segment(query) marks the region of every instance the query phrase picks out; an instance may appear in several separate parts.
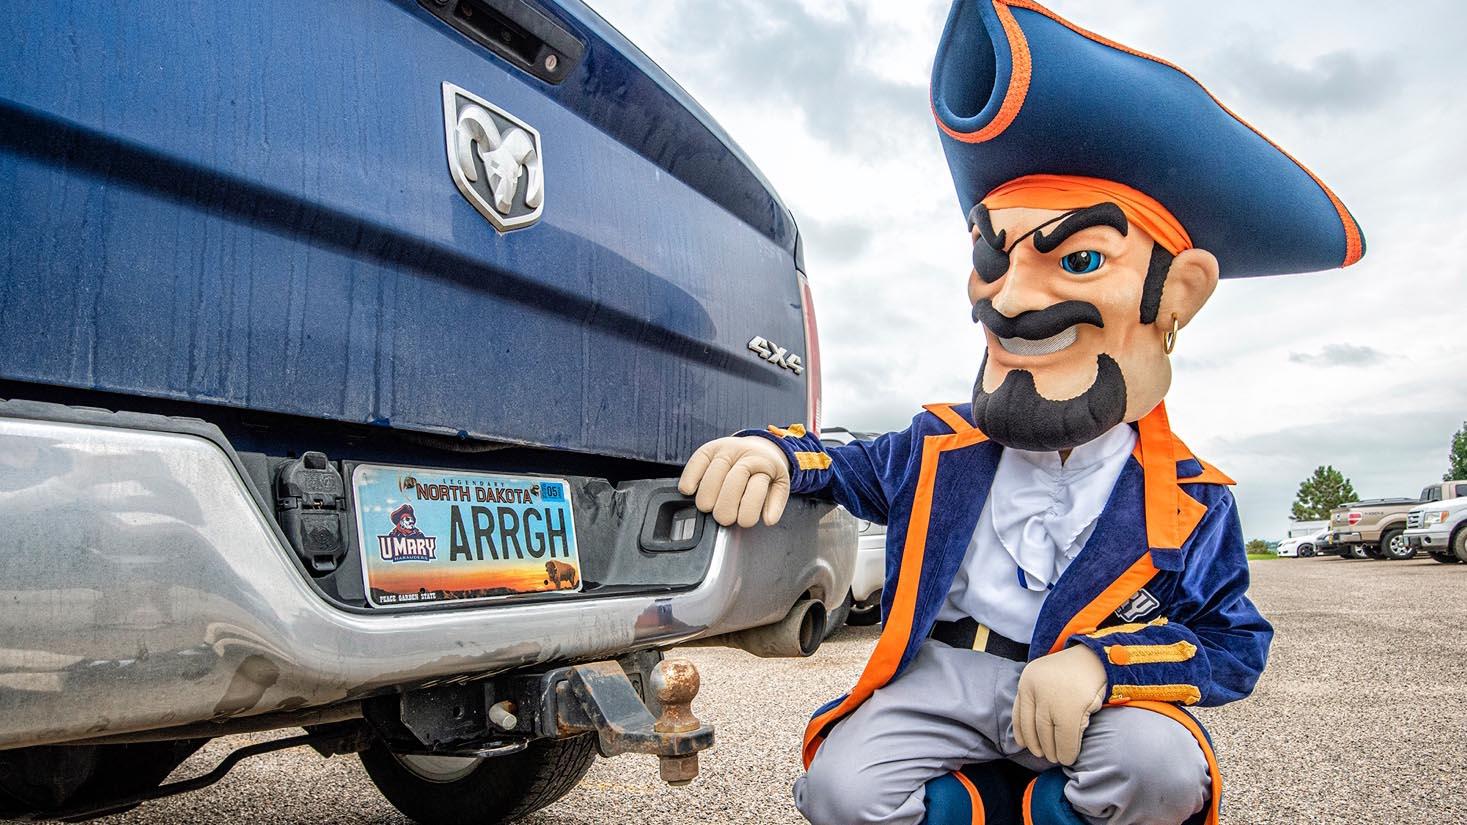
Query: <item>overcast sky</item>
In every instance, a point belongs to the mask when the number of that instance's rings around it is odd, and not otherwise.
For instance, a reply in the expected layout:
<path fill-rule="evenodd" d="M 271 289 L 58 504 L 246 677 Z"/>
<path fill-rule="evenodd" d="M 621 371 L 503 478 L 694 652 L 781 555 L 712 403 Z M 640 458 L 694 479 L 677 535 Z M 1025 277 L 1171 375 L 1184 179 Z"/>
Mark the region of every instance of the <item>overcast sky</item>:
<path fill-rule="evenodd" d="M 1460 47 L 1467 6 L 1450 2 L 1413 2 L 1409 10 L 1373 1 L 1177 3 L 1166 0 L 1055 1 L 1050 6 L 1079 25 L 1184 66 L 1243 117 L 1281 144 L 1330 184 L 1364 227 L 1369 250 L 1363 262 L 1342 272 L 1224 281 L 1198 319 L 1180 336 L 1168 406 L 1174 428 L 1193 450 L 1234 477 L 1248 537 L 1280 538 L 1297 485 L 1319 463 L 1340 467 L 1363 497 L 1414 495 L 1446 470 L 1449 438 L 1467 416 L 1467 153 L 1467 53 Z M 964 286 L 971 259 L 966 231 L 928 108 L 928 75 L 948 4 L 945 0 L 591 0 L 592 4 L 698 99 L 750 155 L 795 214 L 804 234 L 806 263 L 820 316 L 826 424 L 882 431 L 903 427 L 922 402 L 968 400 L 984 342 L 970 321 Z"/>

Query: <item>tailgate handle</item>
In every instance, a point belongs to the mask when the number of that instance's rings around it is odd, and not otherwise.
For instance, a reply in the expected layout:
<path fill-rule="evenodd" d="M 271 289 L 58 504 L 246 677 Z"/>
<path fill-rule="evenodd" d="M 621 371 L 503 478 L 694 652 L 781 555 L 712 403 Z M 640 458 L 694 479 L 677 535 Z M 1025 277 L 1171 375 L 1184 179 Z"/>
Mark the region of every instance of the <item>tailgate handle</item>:
<path fill-rule="evenodd" d="M 586 46 L 571 30 L 526 0 L 418 0 L 422 6 L 460 32 L 526 72 L 553 84 L 559 84 L 580 61 Z"/>

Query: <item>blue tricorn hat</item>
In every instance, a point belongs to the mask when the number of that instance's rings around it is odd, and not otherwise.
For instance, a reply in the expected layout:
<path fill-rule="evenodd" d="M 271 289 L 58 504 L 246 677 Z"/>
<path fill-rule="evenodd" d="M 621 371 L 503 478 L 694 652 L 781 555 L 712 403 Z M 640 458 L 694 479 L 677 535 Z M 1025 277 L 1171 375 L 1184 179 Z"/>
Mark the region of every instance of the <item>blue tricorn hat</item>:
<path fill-rule="evenodd" d="M 1076 27 L 1032 0 L 955 0 L 935 59 L 931 90 L 933 110 L 964 214 L 998 186 L 1028 175 L 1072 175 L 1117 182 L 1148 195 L 1172 213 L 1195 245 L 1216 255 L 1223 277 L 1246 277 L 1322 270 L 1354 264 L 1364 253 L 1364 238 L 1357 222 L 1334 193 L 1296 160 L 1225 107 L 1197 81 L 1178 67 Z"/>

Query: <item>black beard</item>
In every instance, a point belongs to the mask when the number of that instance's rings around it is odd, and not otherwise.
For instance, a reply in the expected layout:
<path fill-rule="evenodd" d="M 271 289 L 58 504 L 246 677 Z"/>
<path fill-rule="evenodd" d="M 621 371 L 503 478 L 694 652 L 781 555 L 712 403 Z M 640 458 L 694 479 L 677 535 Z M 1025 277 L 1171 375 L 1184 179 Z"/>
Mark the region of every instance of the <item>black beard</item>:
<path fill-rule="evenodd" d="M 1075 398 L 1059 401 L 1044 398 L 1037 391 L 1032 373 L 1026 370 L 1011 369 L 998 389 L 991 393 L 983 390 L 983 376 L 987 361 L 986 352 L 974 390 L 972 413 L 975 425 L 990 439 L 1005 447 L 1030 451 L 1055 451 L 1073 448 L 1093 440 L 1124 420 L 1126 405 L 1126 385 L 1121 369 L 1111 357 L 1103 353 L 1097 356 L 1097 375 L 1091 387 Z"/>

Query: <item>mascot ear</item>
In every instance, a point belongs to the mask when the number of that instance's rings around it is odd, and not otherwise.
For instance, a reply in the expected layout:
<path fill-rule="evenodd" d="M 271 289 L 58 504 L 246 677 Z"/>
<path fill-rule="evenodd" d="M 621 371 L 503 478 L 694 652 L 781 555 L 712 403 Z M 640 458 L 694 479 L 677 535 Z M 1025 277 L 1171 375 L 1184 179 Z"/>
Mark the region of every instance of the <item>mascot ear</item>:
<path fill-rule="evenodd" d="M 1218 282 L 1220 271 L 1218 261 L 1213 254 L 1203 249 L 1194 248 L 1183 251 L 1174 257 L 1165 280 L 1155 324 L 1161 333 L 1171 332 L 1174 314 L 1179 328 L 1187 325 L 1211 296 Z"/>

